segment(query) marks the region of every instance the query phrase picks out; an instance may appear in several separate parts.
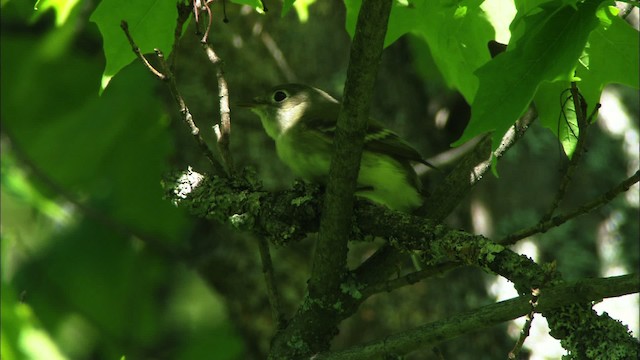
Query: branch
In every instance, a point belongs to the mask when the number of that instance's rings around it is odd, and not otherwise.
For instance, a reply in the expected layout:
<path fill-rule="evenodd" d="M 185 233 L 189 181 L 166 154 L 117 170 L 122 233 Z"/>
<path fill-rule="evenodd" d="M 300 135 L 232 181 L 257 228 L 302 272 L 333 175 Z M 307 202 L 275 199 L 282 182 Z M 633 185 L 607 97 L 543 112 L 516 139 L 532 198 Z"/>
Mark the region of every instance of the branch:
<path fill-rule="evenodd" d="M 594 107 L 594 113 L 587 120 L 587 105 L 583 97 L 580 93 L 575 82 L 571 82 L 570 95 L 574 108 L 578 129 L 577 139 L 576 148 L 565 171 L 562 181 L 557 191 L 552 204 L 547 212 L 541 219 L 541 223 L 550 220 L 560 203 L 564 198 L 567 189 L 573 177 L 573 175 L 585 151 L 587 134 L 590 119 L 600 106 L 599 104 Z M 564 113 L 564 100 L 560 111 L 568 122 Z M 567 128 L 573 133 L 570 123 Z M 560 135 L 558 130 L 558 137 Z"/>
<path fill-rule="evenodd" d="M 606 204 L 615 198 L 619 194 L 629 189 L 634 184 L 640 180 L 640 169 L 633 175 L 626 179 L 616 186 L 592 201 L 585 204 L 571 211 L 566 213 L 541 222 L 529 228 L 520 230 L 498 241 L 498 243 L 505 245 L 510 245 L 522 239 L 538 233 L 543 233 L 554 227 L 557 227 L 570 220 L 581 215 L 588 213 L 601 206 Z"/>
<path fill-rule="evenodd" d="M 186 209 L 195 216 L 230 224 L 237 228 L 252 231 L 269 239 L 279 245 L 284 245 L 304 239 L 308 233 L 319 231 L 318 215 L 322 206 L 318 198 L 319 191 L 317 187 L 310 188 L 301 186 L 293 190 L 269 193 L 262 190 L 252 173 L 242 173 L 234 178 L 193 176 L 191 171 L 179 178 L 165 181 L 165 192 L 180 207 Z M 515 283 L 521 285 L 521 291 L 525 292 L 544 283 L 547 276 L 535 263 L 482 236 L 451 229 L 434 221 L 392 210 L 360 199 L 355 210 L 354 217 L 350 219 L 349 238 L 356 241 L 371 235 L 393 239 L 388 246 L 402 252 L 419 250 L 428 255 L 427 262 L 431 264 L 449 261 L 475 265 L 503 275 Z M 366 281 L 367 286 L 380 282 Z M 360 268 L 355 272 L 360 274 Z"/>
<path fill-rule="evenodd" d="M 285 320 L 281 305 L 281 301 L 276 282 L 268 243 L 266 237 L 259 237 L 258 241 L 261 258 L 263 275 L 265 276 L 265 280 L 268 297 L 272 312 L 272 316 L 277 326 L 277 329 L 282 329 L 285 324 Z"/>
<path fill-rule="evenodd" d="M 312 296 L 325 296 L 338 289 L 346 265 L 347 243 L 350 230 L 355 189 L 368 120 L 371 94 L 384 41 L 391 5 L 391 0 L 378 1 L 364 0 L 361 6 L 352 46 L 343 99 L 337 123 L 334 144 L 335 148 L 330 167 L 329 175 L 320 224 L 320 228 L 309 285 L 309 291 Z"/>
<path fill-rule="evenodd" d="M 532 106 L 504 136 L 499 147 L 491 154 L 491 136 L 484 137 L 459 163 L 447 176 L 444 180 L 427 200 L 424 206 L 416 213 L 437 220 L 441 220 L 448 216 L 459 203 L 484 176 L 491 167 L 493 159 L 499 159 L 525 134 L 533 120 L 537 117 L 537 113 Z"/>
<path fill-rule="evenodd" d="M 538 300 L 540 293 L 540 289 L 534 289 L 531 295 L 531 299 L 529 302 L 531 307 L 529 313 L 527 313 L 525 319 L 525 323 L 521 331 L 520 330 L 520 335 L 514 347 L 508 354 L 508 359 L 517 359 L 526 339 L 529 335 L 535 313 L 535 309 L 538 304 Z"/>
<path fill-rule="evenodd" d="M 120 25 L 131 45 L 134 52 L 152 73 L 167 84 L 175 100 L 184 121 L 190 129 L 193 136 L 203 153 L 210 162 L 215 172 L 219 174 L 225 173 L 223 168 L 217 160 L 201 136 L 198 128 L 195 124 L 192 116 L 183 98 L 178 89 L 173 75 L 165 59 L 163 54 L 160 50 L 156 49 L 156 54 L 162 68 L 162 73 L 154 68 L 140 51 L 129 32 L 127 22 L 123 20 Z"/>
<path fill-rule="evenodd" d="M 178 1 L 177 8 L 178 16 L 176 22 L 176 27 L 174 31 L 174 41 L 172 47 L 171 53 L 169 57 L 169 67 L 172 72 L 175 68 L 175 63 L 178 53 L 177 49 L 180 43 L 180 40 L 182 36 L 184 25 L 189 18 L 191 14 L 191 5 L 179 2 Z"/>
<path fill-rule="evenodd" d="M 208 58 L 216 70 L 216 77 L 218 85 L 218 94 L 220 110 L 220 125 L 216 124 L 213 128 L 217 139 L 217 146 L 226 168 L 229 174 L 234 174 L 235 170 L 230 149 L 230 140 L 231 126 L 228 85 L 224 76 L 223 66 L 223 62 L 218 56 L 208 42 L 202 42 L 203 48 Z"/>
<path fill-rule="evenodd" d="M 483 177 L 490 168 L 492 159 L 490 137 L 485 137 L 476 144 L 472 151 L 466 154 L 456 167 L 452 170 L 429 198 L 425 201 L 425 205 L 415 213 L 418 215 L 437 220 L 442 220 L 451 213 L 460 202 Z M 367 284 L 376 284 L 384 282 L 396 271 L 396 264 L 406 256 L 386 245 L 377 250 L 375 254 L 365 261 L 356 271 L 357 277 Z M 523 136 L 531 123 L 537 117 L 533 106 L 504 136 L 500 146 L 493 155 L 499 158 Z"/>
<path fill-rule="evenodd" d="M 530 259 L 515 252 L 482 236 L 451 229 L 434 221 L 398 212 L 362 200 L 357 202 L 350 238 L 354 240 L 362 240 L 368 235 L 394 239 L 365 262 L 372 269 L 371 273 L 362 271 L 362 266 L 346 278 L 348 287 L 336 294 L 333 311 L 321 308 L 325 303 L 323 299 L 313 300 L 308 296 L 290 324 L 279 336 L 293 333 L 301 339 L 320 334 L 325 340 L 334 334 L 318 332 L 334 329 L 338 322 L 352 315 L 371 292 L 367 288 L 378 284 L 383 273 L 377 273 L 374 264 L 379 263 L 387 265 L 388 258 L 415 250 L 422 250 L 424 259 L 429 264 L 437 264 L 447 261 L 477 266 L 487 272 L 498 274 L 510 280 L 520 294 L 529 294 L 532 289 L 562 284 L 562 279 L 553 266 L 537 264 Z M 246 173 L 233 178 L 202 178 L 197 184 L 189 182 L 188 178 L 166 190 L 179 205 L 198 216 L 230 223 L 234 226 L 267 236 L 278 244 L 285 244 L 303 239 L 308 232 L 315 232 L 318 228 L 318 215 L 321 204 L 318 199 L 319 188 L 298 186 L 294 190 L 272 193 L 263 192 L 251 174 Z M 598 346 L 596 342 L 586 343 L 582 340 L 586 338 L 604 337 L 606 332 L 621 325 L 614 321 L 595 314 L 589 304 L 580 304 L 571 308 L 545 315 L 554 330 L 559 329 L 555 336 L 562 339 L 564 347 L 581 349 Z M 593 334 L 588 337 L 571 336 L 580 329 L 571 328 L 586 322 L 592 323 Z M 626 333 L 618 337 L 621 342 L 628 341 Z"/>
<path fill-rule="evenodd" d="M 342 318 L 338 300 L 343 294 L 340 287 L 346 268 L 347 242 L 350 234 L 354 199 L 353 198 L 368 120 L 371 91 L 373 87 L 385 37 L 391 6 L 391 0 L 364 0 L 361 6 L 351 50 L 343 100 L 337 122 L 333 153 L 320 223 L 319 231 L 308 288 L 308 295 L 287 327 L 274 338 L 269 358 L 299 358 L 328 348 L 330 341 L 337 331 L 337 325 Z"/>
<path fill-rule="evenodd" d="M 520 317 L 530 312 L 531 308 L 530 300 L 532 296 L 529 294 L 483 307 L 473 311 L 412 329 L 398 334 L 388 336 L 383 340 L 341 351 L 319 354 L 313 359 L 322 360 L 351 360 L 375 358 L 387 354 L 403 354 L 422 347 L 431 347 L 442 342 L 467 333 L 487 328 L 506 321 Z M 600 300 L 604 298 L 615 297 L 638 292 L 640 285 L 640 277 L 636 274 L 609 278 L 587 279 L 541 289 L 535 312 L 543 313 L 576 303 L 585 303 Z"/>
<path fill-rule="evenodd" d="M 369 286 L 362 290 L 362 297 L 367 298 L 377 293 L 386 292 L 390 292 L 394 290 L 405 286 L 414 284 L 427 278 L 441 275 L 460 266 L 460 263 L 450 262 L 447 262 L 426 268 L 422 270 L 411 273 L 398 278 L 386 281 Z"/>

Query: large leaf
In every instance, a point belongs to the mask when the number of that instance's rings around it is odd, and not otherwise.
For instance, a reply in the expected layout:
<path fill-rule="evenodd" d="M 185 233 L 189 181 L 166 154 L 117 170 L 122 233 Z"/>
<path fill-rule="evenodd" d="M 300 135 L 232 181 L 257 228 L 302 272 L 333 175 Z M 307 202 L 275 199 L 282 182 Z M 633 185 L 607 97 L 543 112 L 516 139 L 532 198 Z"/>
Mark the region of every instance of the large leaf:
<path fill-rule="evenodd" d="M 588 103 L 593 105 L 599 100 L 601 91 L 606 84 L 613 83 L 623 84 L 638 88 L 640 76 L 639 69 L 640 59 L 639 55 L 640 41 L 639 32 L 631 27 L 628 23 L 611 12 L 614 8 L 608 7 L 599 12 L 599 17 L 602 21 L 600 27 L 591 33 L 589 40 L 589 46 L 586 50 L 589 57 L 588 67 L 580 65 L 577 70 L 577 76 L 582 79 L 581 85 L 582 93 Z"/>
<path fill-rule="evenodd" d="M 599 101 L 603 89 L 607 84 L 616 83 L 639 88 L 639 66 L 640 38 L 638 32 L 622 19 L 616 16 L 617 10 L 613 7 L 606 7 L 599 10 L 597 15 L 600 20 L 600 26 L 591 33 L 583 57 L 576 69 L 576 74 L 579 79 L 578 87 L 588 106 L 588 112 L 591 113 Z M 570 87 L 570 83 L 566 81 L 560 81 L 553 84 L 542 86 L 534 98 L 542 124 L 554 132 L 562 143 L 565 153 L 570 156 L 573 152 L 577 141 L 578 129 L 573 126 L 569 129 L 570 124 L 575 122 L 575 114 L 570 111 L 564 112 L 569 121 L 565 122 L 559 107 L 561 92 Z"/>
<path fill-rule="evenodd" d="M 478 81 L 473 72 L 489 60 L 490 56 L 487 47 L 488 41 L 494 39 L 494 30 L 480 6 L 482 2 L 477 0 L 463 0 L 459 2 L 420 0 L 414 1 L 394 1 L 390 16 L 387 34 L 385 40 L 385 46 L 389 46 L 401 36 L 410 32 L 418 36 L 427 42 L 434 60 L 448 85 L 459 90 L 469 103 L 473 98 L 478 86 Z M 352 37 L 354 31 L 361 0 L 346 0 L 347 13 L 346 28 Z"/>
<path fill-rule="evenodd" d="M 519 36 L 509 44 L 508 51 L 500 55 L 480 68 L 476 73 L 480 81 L 479 89 L 472 105 L 472 117 L 468 126 L 460 139 L 453 144 L 458 145 L 482 133 L 493 131 L 493 148 L 497 147 L 502 137 L 509 128 L 526 110 L 541 83 L 563 79 L 569 79 L 584 48 L 590 33 L 599 24 L 595 12 L 600 4 L 600 0 L 589 0 L 576 7 L 564 5 L 560 2 L 546 3 L 545 8 L 534 14 L 523 18 L 515 32 Z"/>
<path fill-rule="evenodd" d="M 103 37 L 106 64 L 101 83 L 101 91 L 105 89 L 112 78 L 123 68 L 136 58 L 120 25 L 123 20 L 128 22 L 129 30 L 138 46 L 143 53 L 151 53 L 156 48 L 161 49 L 168 57 L 174 41 L 174 30 L 176 25 L 177 9 L 175 1 L 140 0 L 133 1 L 123 0 L 102 0 L 90 18 L 96 23 Z"/>
<path fill-rule="evenodd" d="M 147 233 L 155 232 L 162 239 L 179 239 L 183 219 L 177 210 L 162 199 L 163 193 L 159 181 L 166 170 L 166 160 L 172 148 L 159 102 L 152 93 L 156 80 L 140 67 L 128 67 L 101 98 L 94 89 L 100 78 L 100 58 L 68 55 L 59 59 L 43 61 L 41 51 L 49 46 L 43 39 L 36 47 L 32 42 L 2 38 L 2 87 L 12 90 L 2 92 L 2 108 L 3 130 L 10 134 L 12 141 L 46 177 L 78 198 L 83 198 L 94 206 L 98 206 L 111 217 Z M 27 53 L 34 55 L 25 59 L 19 55 Z"/>
<path fill-rule="evenodd" d="M 71 12 L 80 1 L 78 0 L 38 0 L 34 6 L 34 10 L 36 10 L 35 17 L 39 17 L 48 9 L 54 9 L 56 12 L 56 25 L 61 26 L 65 23 L 70 16 Z"/>

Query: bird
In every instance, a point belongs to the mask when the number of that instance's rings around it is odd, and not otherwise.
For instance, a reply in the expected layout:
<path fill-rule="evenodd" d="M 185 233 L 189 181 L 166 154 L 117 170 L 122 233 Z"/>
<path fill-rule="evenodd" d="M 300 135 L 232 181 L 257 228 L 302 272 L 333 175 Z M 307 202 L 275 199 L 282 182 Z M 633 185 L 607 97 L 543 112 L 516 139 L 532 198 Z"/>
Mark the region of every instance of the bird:
<path fill-rule="evenodd" d="M 308 85 L 290 83 L 275 86 L 265 93 L 239 105 L 248 108 L 258 116 L 268 136 L 274 140 L 278 156 L 292 171 L 295 175 L 309 182 L 324 184 L 327 182 L 340 103 L 326 92 Z M 366 133 L 355 195 L 385 206 L 393 210 L 409 213 L 422 205 L 424 200 L 421 193 L 421 183 L 411 163 L 421 163 L 436 168 L 424 159 L 419 152 L 394 132 L 386 128 L 379 121 L 369 118 Z"/>

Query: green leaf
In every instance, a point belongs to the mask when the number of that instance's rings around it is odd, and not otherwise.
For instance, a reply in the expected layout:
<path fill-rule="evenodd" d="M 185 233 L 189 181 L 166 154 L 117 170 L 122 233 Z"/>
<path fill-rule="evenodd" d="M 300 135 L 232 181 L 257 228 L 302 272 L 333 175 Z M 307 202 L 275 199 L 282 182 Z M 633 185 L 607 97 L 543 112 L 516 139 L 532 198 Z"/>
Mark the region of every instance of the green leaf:
<path fill-rule="evenodd" d="M 585 56 L 580 62 L 576 70 L 576 74 L 579 79 L 578 87 L 588 106 L 588 115 L 593 111 L 595 106 L 599 101 L 603 88 L 608 84 L 615 83 L 627 85 L 635 88 L 639 87 L 639 65 L 640 40 L 638 32 L 622 19 L 616 16 L 617 10 L 612 7 L 605 7 L 596 12 L 601 24 L 591 34 L 588 41 L 588 45 L 585 49 Z M 567 80 L 540 87 L 534 99 L 537 107 L 541 123 L 556 134 L 561 142 L 565 153 L 571 157 L 577 141 L 578 130 L 575 126 L 575 114 L 572 103 L 565 113 L 568 117 L 568 122 L 564 121 L 560 113 L 560 93 L 571 86 Z"/>
<path fill-rule="evenodd" d="M 495 0 L 486 0 L 482 3 L 481 7 L 495 31 L 495 38 L 494 40 L 500 43 L 506 44 L 510 41 L 511 33 L 509 27 L 517 11 L 513 1 Z"/>
<path fill-rule="evenodd" d="M 600 19 L 604 20 L 599 28 L 592 32 L 589 38 L 589 47 L 587 51 L 589 58 L 588 68 L 580 64 L 576 72 L 577 76 L 582 79 L 580 89 L 587 103 L 591 107 L 599 101 L 600 95 L 604 86 L 611 83 L 624 84 L 638 89 L 640 75 L 639 71 L 640 57 L 640 39 L 638 31 L 632 28 L 628 23 L 611 12 L 612 8 L 608 7 L 599 12 Z"/>
<path fill-rule="evenodd" d="M 555 82 L 546 82 L 541 84 L 534 98 L 539 118 L 542 124 L 553 132 L 558 138 L 561 143 L 566 154 L 572 154 L 576 147 L 579 131 L 573 102 L 570 97 L 571 93 L 569 91 L 571 85 L 569 81 L 557 81 Z"/>
<path fill-rule="evenodd" d="M 156 48 L 162 50 L 167 57 L 169 55 L 174 41 L 174 32 L 177 16 L 176 1 L 138 0 L 134 1 L 122 0 L 102 0 L 92 15 L 90 20 L 96 23 L 103 37 L 106 66 L 102 78 L 100 92 L 104 90 L 112 78 L 123 68 L 136 58 L 126 37 L 120 26 L 123 20 L 128 22 L 130 32 L 134 40 L 143 53 L 151 53 Z"/>
<path fill-rule="evenodd" d="M 56 26 L 62 26 L 66 22 L 75 6 L 79 3 L 79 0 L 38 0 L 34 6 L 34 10 L 36 10 L 36 17 L 40 16 L 48 9 L 54 9 L 56 12 Z"/>
<path fill-rule="evenodd" d="M 1 287 L 2 295 L 1 299 L 2 311 L 2 358 L 7 360 L 20 359 L 40 359 L 63 360 L 67 359 L 59 349 L 49 333 L 42 327 L 36 313 L 28 304 L 21 302 L 15 288 L 11 284 L 2 279 Z"/>
<path fill-rule="evenodd" d="M 502 137 L 508 129 L 526 110 L 542 82 L 569 79 L 584 48 L 590 33 L 598 24 L 595 12 L 600 4 L 600 0 L 588 0 L 576 8 L 568 5 L 553 8 L 548 2 L 543 10 L 523 18 L 516 24 L 520 31 L 512 32 L 512 40 L 507 51 L 486 64 L 476 71 L 480 83 L 478 91 L 472 105 L 472 117 L 469 124 L 461 138 L 453 144 L 459 145 L 478 135 L 493 130 L 493 149 L 497 148 Z"/>
<path fill-rule="evenodd" d="M 412 1 L 405 1 L 397 0 L 393 2 L 388 25 L 387 32 L 384 43 L 385 48 L 395 42 L 400 36 L 413 31 L 419 27 L 419 23 L 423 21 L 428 22 L 425 16 L 430 16 L 423 9 L 426 5 L 424 0 Z M 353 37 L 359 12 L 361 6 L 362 0 L 345 0 L 345 4 L 347 12 L 346 23 L 346 29 L 350 36 Z"/>
<path fill-rule="evenodd" d="M 459 90 L 469 103 L 473 98 L 478 86 L 478 80 L 474 74 L 475 70 L 490 60 L 490 55 L 487 48 L 487 41 L 494 39 L 494 31 L 484 12 L 480 7 L 482 1 L 472 0 L 465 0 L 457 2 L 422 0 L 408 1 L 397 0 L 393 4 L 390 16 L 387 34 L 385 40 L 385 47 L 390 45 L 403 35 L 410 32 L 424 40 L 429 46 L 433 58 L 448 85 Z M 347 14 L 346 25 L 348 33 L 352 36 L 354 31 L 361 0 L 346 0 Z"/>
<path fill-rule="evenodd" d="M 281 12 L 281 16 L 285 16 L 290 10 L 293 6 L 296 0 L 284 0 L 283 3 L 282 11 Z"/>
<path fill-rule="evenodd" d="M 164 200 L 160 180 L 166 170 L 166 160 L 173 148 L 167 130 L 167 121 L 162 112 L 159 101 L 152 91 L 157 81 L 140 64 L 126 68 L 100 98 L 93 90 L 100 77 L 100 60 L 98 56 L 88 58 L 83 54 L 67 54 L 62 58 L 43 62 L 42 58 L 35 56 L 25 59 L 21 54 L 39 54 L 39 47 L 28 41 L 2 38 L 2 86 L 13 90 L 2 94 L 3 130 L 10 134 L 12 141 L 50 181 L 105 212 L 122 223 L 133 224 L 143 232 L 157 231 L 163 239 L 179 240 L 184 219 L 176 209 Z M 132 205 L 132 203 L 143 204 L 147 210 Z M 40 47 L 47 47 L 44 39 L 39 42 Z"/>
<path fill-rule="evenodd" d="M 309 7 L 317 1 L 315 0 L 284 0 L 281 16 L 285 17 L 284 16 L 290 11 L 291 7 L 295 8 L 296 12 L 301 23 L 307 22 L 309 17 Z"/>
<path fill-rule="evenodd" d="M 32 209 L 58 223 L 64 223 L 70 220 L 69 213 L 61 205 L 49 198 L 38 189 L 30 180 L 29 174 L 22 169 L 11 152 L 7 151 L 3 151 L 0 155 L 0 168 L 2 188 L 2 195 L 5 200 L 14 198 L 17 202 L 30 205 Z M 5 202 L 2 209 L 5 210 L 5 206 L 10 206 L 12 202 Z M 11 210 L 12 215 L 16 215 L 17 210 Z M 6 236 L 7 227 L 3 229 Z M 15 220 L 16 216 L 11 219 Z"/>

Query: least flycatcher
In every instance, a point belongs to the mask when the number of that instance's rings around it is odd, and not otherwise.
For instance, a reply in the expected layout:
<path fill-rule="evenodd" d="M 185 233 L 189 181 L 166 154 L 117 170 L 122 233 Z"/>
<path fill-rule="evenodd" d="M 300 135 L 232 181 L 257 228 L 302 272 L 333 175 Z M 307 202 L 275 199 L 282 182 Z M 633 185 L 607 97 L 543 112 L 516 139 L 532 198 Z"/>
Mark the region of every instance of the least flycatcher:
<path fill-rule="evenodd" d="M 258 115 L 267 134 L 275 140 L 277 153 L 280 159 L 297 175 L 308 181 L 322 183 L 326 182 L 333 149 L 333 139 L 340 105 L 338 101 L 323 91 L 313 87 L 299 84 L 284 84 L 272 88 L 267 94 L 255 98 L 250 102 L 241 105 L 249 108 Z M 412 147 L 393 132 L 385 128 L 377 121 L 370 119 L 365 139 L 358 179 L 357 195 L 387 206 L 392 209 L 408 212 L 420 206 L 423 202 L 421 194 L 421 184 L 410 162 L 418 162 L 433 167 Z"/>

